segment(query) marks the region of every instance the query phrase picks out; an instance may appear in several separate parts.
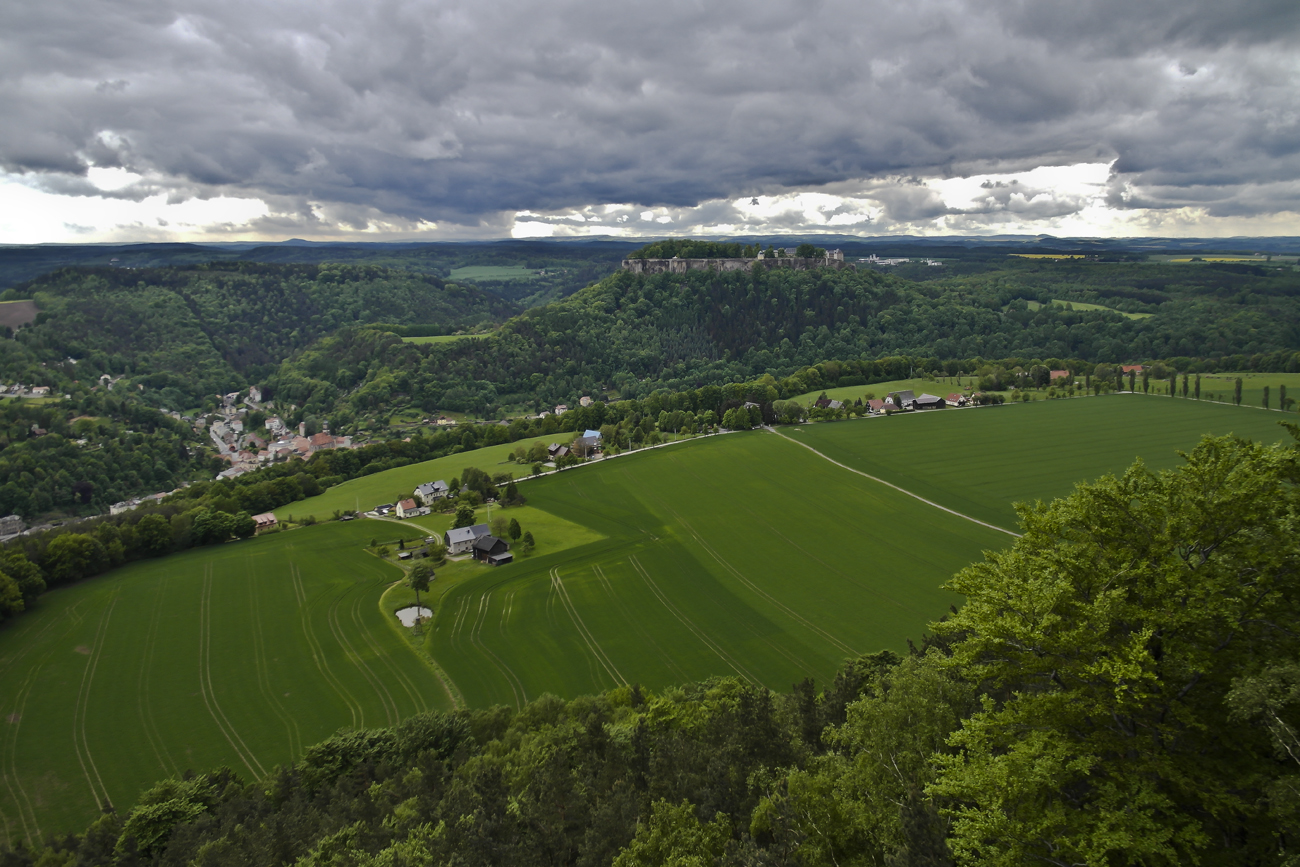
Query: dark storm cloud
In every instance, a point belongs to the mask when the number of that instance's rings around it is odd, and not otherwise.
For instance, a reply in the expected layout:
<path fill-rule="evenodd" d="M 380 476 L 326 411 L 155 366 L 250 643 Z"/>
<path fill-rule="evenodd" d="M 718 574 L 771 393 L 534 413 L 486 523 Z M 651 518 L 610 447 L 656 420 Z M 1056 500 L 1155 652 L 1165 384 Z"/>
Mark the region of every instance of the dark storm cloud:
<path fill-rule="evenodd" d="M 47 190 L 83 193 L 87 166 L 127 168 L 147 176 L 144 186 L 117 195 L 244 193 L 287 203 L 282 214 L 320 220 L 308 202 L 329 203 L 338 222 L 364 226 L 376 211 L 406 220 L 499 221 L 499 211 L 560 209 L 610 201 L 674 207 L 861 178 L 967 174 L 1085 161 L 1116 160 L 1110 200 L 1120 207 L 1175 207 L 1206 202 L 1220 213 L 1248 214 L 1300 208 L 1300 84 L 1297 63 L 1300 4 L 1289 2 L 990 2 L 927 0 L 911 4 L 838 0 L 777 5 L 748 2 L 386 2 L 374 0 L 276 2 L 57 1 L 4 4 L 0 27 L 0 168 L 42 174 Z M 995 211 L 1055 215 L 1073 206 L 1059 198 L 992 193 L 980 202 L 950 207 L 925 188 L 892 183 L 878 195 L 887 220 L 902 221 Z"/>

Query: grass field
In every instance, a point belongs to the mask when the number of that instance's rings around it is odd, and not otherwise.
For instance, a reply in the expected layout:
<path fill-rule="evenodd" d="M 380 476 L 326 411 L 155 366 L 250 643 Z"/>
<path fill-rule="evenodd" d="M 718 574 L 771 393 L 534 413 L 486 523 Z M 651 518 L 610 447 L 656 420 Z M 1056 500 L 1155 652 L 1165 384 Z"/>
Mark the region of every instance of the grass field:
<path fill-rule="evenodd" d="M 532 279 L 537 276 L 536 271 L 520 266 L 468 266 L 452 270 L 449 275 L 449 280 L 505 280 Z"/>
<path fill-rule="evenodd" d="M 319 521 L 331 518 L 335 510 L 368 511 L 378 504 L 396 502 L 398 496 L 409 496 L 419 484 L 441 479 L 449 482 L 471 465 L 488 473 L 511 472 L 519 479 L 531 474 L 531 465 L 517 464 L 508 458 L 519 445 L 531 446 L 533 439 L 520 442 L 491 446 L 364 476 L 331 488 L 321 495 L 281 507 L 274 512 L 280 520 L 292 514 L 296 521 L 313 514 Z M 573 431 L 540 438 L 545 441 L 567 443 L 576 435 Z"/>
<path fill-rule="evenodd" d="M 1055 307 L 1065 308 L 1068 303 L 1073 310 L 1092 311 L 1105 311 L 1117 313 L 1131 319 L 1143 319 L 1155 315 L 1150 313 L 1133 313 L 1121 311 L 1107 306 L 1090 303 L 1057 299 L 1053 299 L 1051 303 Z M 1041 302 L 1031 300 L 1027 302 L 1029 309 L 1037 311 L 1044 306 Z"/>
<path fill-rule="evenodd" d="M 955 392 L 960 393 L 972 383 L 977 381 L 976 377 L 967 375 L 958 377 L 942 377 L 936 380 L 916 379 L 899 380 L 863 385 L 823 389 L 797 396 L 791 399 L 809 407 L 824 391 L 829 399 L 854 401 L 861 398 L 868 393 L 872 393 L 877 398 L 883 399 L 890 392 L 911 390 L 917 395 L 927 393 L 943 397 Z"/>
<path fill-rule="evenodd" d="M 518 704 L 548 691 L 567 696 L 636 682 L 654 688 L 712 675 L 734 675 L 782 689 L 810 674 L 823 683 L 846 657 L 887 647 L 899 650 L 958 599 L 940 586 L 957 569 L 979 556 L 980 550 L 1007 545 L 1010 537 L 941 512 L 893 490 L 861 479 L 771 433 L 755 432 L 710 438 L 682 447 L 645 451 L 528 483 L 530 504 L 599 533 L 605 538 L 553 555 L 540 554 L 458 580 L 437 579 L 427 646 L 471 704 Z"/>
<path fill-rule="evenodd" d="M 1096 398 L 1048 401 L 993 407 L 944 410 L 782 429 L 784 433 L 837 460 L 961 512 L 1010 529 L 1015 528 L 1014 502 L 1048 499 L 1068 494 L 1077 482 L 1124 470 L 1140 455 L 1152 469 L 1174 467 L 1179 461 L 1175 449 L 1191 449 L 1203 433 L 1233 433 L 1268 443 L 1288 438 L 1277 422 L 1289 416 L 1274 412 L 1166 397 L 1120 394 Z"/>
<path fill-rule="evenodd" d="M 403 337 L 402 341 L 417 344 L 426 344 L 447 343 L 461 340 L 472 339 L 481 339 L 487 335 L 443 335 L 425 336 Z"/>
<path fill-rule="evenodd" d="M 1279 409 L 1279 385 L 1286 385 L 1288 396 L 1300 402 L 1300 373 L 1267 373 L 1241 372 L 1237 373 L 1202 374 L 1201 379 L 1202 396 L 1212 393 L 1222 400 L 1231 401 L 1234 389 L 1234 380 L 1238 377 L 1243 378 L 1243 406 L 1262 407 L 1263 391 L 1264 386 L 1270 387 L 1270 408 Z M 1296 414 L 1294 405 L 1291 414 Z M 1300 422 L 1299 417 L 1295 421 Z"/>
<path fill-rule="evenodd" d="M 299 530 L 140 563 L 43 597 L 37 609 L 0 628 L 0 819 L 7 839 L 49 840 L 50 834 L 84 828 L 105 803 L 127 808 L 145 786 L 189 768 L 201 770 L 227 765 L 251 780 L 342 727 L 387 725 L 421 710 L 451 707 L 450 696 L 420 653 L 408 644 L 396 620 L 380 613 L 379 596 L 401 573 L 362 551 L 368 528 L 345 524 Z"/>

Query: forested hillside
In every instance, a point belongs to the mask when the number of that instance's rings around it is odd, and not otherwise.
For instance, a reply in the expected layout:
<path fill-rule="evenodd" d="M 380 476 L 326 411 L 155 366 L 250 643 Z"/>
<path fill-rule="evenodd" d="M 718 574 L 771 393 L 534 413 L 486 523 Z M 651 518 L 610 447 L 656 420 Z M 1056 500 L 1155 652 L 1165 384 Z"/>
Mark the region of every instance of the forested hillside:
<path fill-rule="evenodd" d="M 1263 353 L 1300 348 L 1300 274 L 1287 270 L 1230 271 L 1168 266 L 1148 272 L 1143 265 L 1017 263 L 992 273 L 917 283 L 872 270 L 776 271 L 642 275 L 618 273 L 564 301 L 525 312 L 487 340 L 415 347 L 360 329 L 342 330 L 284 366 L 272 379 L 280 393 L 319 412 L 363 412 L 375 406 L 377 391 L 432 411 L 436 409 L 486 411 L 509 403 L 541 406 L 611 389 L 624 396 L 642 395 L 658 387 L 678 389 L 772 373 L 779 377 L 820 361 L 905 356 L 947 359 L 1059 358 L 1091 363 Z M 1071 309 L 1051 303 L 1054 298 L 1093 299 L 1098 309 Z"/>
<path fill-rule="evenodd" d="M 429 276 L 371 266 L 309 265 L 276 266 L 236 263 L 176 268 L 130 270 L 113 268 L 63 269 L 11 290 L 10 294 L 34 298 L 41 310 L 36 323 L 17 334 L 18 353 L 8 346 L 0 376 L 30 380 L 42 376 L 36 365 L 60 365 L 69 379 L 92 380 L 102 373 L 139 377 L 149 389 L 168 390 L 164 400 L 173 410 L 196 405 L 202 395 L 228 391 L 259 379 L 297 350 L 344 326 L 369 323 L 424 324 L 449 332 L 505 318 L 517 309 L 497 297 Z"/>

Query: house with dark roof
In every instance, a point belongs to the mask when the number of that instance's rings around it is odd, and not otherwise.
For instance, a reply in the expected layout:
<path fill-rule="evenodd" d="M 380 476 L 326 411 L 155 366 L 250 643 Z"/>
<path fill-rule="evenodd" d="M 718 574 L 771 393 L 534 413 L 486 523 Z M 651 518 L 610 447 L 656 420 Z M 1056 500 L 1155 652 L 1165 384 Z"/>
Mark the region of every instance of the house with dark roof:
<path fill-rule="evenodd" d="M 510 552 L 508 543 L 501 539 L 492 535 L 486 535 L 477 539 L 473 544 L 471 549 L 474 559 L 494 566 L 511 562 L 513 557 Z"/>
<path fill-rule="evenodd" d="M 572 441 L 572 452 L 578 456 L 583 458 L 587 458 L 592 456 L 600 446 L 600 441 L 599 436 L 595 437 L 584 436 L 579 437 Z"/>
<path fill-rule="evenodd" d="M 490 534 L 490 527 L 486 524 L 477 524 L 472 526 L 448 530 L 444 535 L 444 544 L 449 554 L 454 555 L 470 552 L 477 540 Z"/>
<path fill-rule="evenodd" d="M 913 399 L 912 403 L 912 407 L 917 410 L 945 408 L 946 404 L 945 400 L 940 397 L 928 394 L 924 394 Z"/>
<path fill-rule="evenodd" d="M 888 394 L 886 399 L 891 401 L 898 409 L 910 409 L 915 399 L 914 391 L 909 390 L 905 390 Z"/>

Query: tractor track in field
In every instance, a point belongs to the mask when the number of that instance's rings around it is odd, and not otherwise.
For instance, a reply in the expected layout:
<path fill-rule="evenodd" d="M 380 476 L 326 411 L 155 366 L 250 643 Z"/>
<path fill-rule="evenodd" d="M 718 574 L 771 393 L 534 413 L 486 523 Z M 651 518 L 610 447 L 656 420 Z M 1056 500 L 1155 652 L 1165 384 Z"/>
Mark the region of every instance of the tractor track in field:
<path fill-rule="evenodd" d="M 738 663 L 718 645 L 709 639 L 708 635 L 681 612 L 658 586 L 635 556 L 630 556 L 629 561 L 655 596 L 686 628 L 741 676 L 754 685 L 759 685 L 760 681 Z"/>
<path fill-rule="evenodd" d="M 463 621 L 468 610 L 469 604 L 469 597 L 466 595 L 462 595 L 460 605 L 454 618 L 449 642 L 454 650 L 459 648 L 458 640 L 463 628 Z"/>
<path fill-rule="evenodd" d="M 410 700 L 414 713 L 429 710 L 416 686 L 410 680 L 392 661 L 390 657 L 378 643 L 361 615 L 361 605 L 364 600 L 364 594 L 357 594 L 351 609 L 351 618 L 363 642 L 367 645 L 374 656 L 388 671 Z"/>
<path fill-rule="evenodd" d="M 521 708 L 528 700 L 526 690 L 522 682 L 513 671 L 481 638 L 481 631 L 490 610 L 490 600 L 491 592 L 481 595 L 479 609 L 475 616 L 475 622 L 470 632 L 471 643 L 475 645 L 487 654 L 491 656 L 499 670 L 506 679 L 515 696 L 516 708 Z"/>
<path fill-rule="evenodd" d="M 87 707 L 95 673 L 102 656 L 102 651 L 111 617 L 120 598 L 120 587 L 112 594 L 112 600 L 107 609 L 101 616 L 83 674 L 74 709 L 73 720 L 73 746 L 84 775 L 97 805 L 101 810 L 113 808 L 110 796 L 102 780 L 89 748 L 86 726 Z"/>
<path fill-rule="evenodd" d="M 173 776 L 179 776 L 180 770 L 169 754 L 153 715 L 150 697 L 151 677 L 154 658 L 166 589 L 171 579 L 169 575 L 164 577 L 161 585 L 154 594 L 154 603 L 146 636 L 144 654 L 137 680 L 136 705 L 142 728 L 153 752 L 164 772 Z"/>
<path fill-rule="evenodd" d="M 576 628 L 591 652 L 613 680 L 615 686 L 622 685 L 626 686 L 630 685 L 594 637 L 577 611 L 560 576 L 558 567 L 552 567 L 549 574 L 553 585 L 557 590 L 561 600 L 569 614 Z"/>
<path fill-rule="evenodd" d="M 667 667 L 677 672 L 683 683 L 691 679 L 677 664 L 671 655 L 665 653 L 647 630 L 643 627 L 638 619 L 634 618 L 624 602 L 614 589 L 612 583 L 608 578 L 599 564 L 592 564 L 593 571 L 606 593 L 613 602 L 624 618 L 649 646 L 653 647 L 657 656 L 665 663 Z"/>
<path fill-rule="evenodd" d="M 499 633 L 503 638 L 507 637 L 506 628 L 513 610 L 513 604 L 515 592 L 511 591 L 507 596 L 503 603 L 502 616 L 499 626 Z"/>
<path fill-rule="evenodd" d="M 763 429 L 783 439 L 807 449 L 819 457 L 843 469 L 888 487 L 935 508 L 978 525 L 1009 535 L 1015 538 L 1020 538 L 1021 534 L 978 519 L 942 505 L 875 476 L 837 461 L 809 445 L 787 436 L 766 425 Z"/>
<path fill-rule="evenodd" d="M 289 742 L 290 754 L 295 759 L 302 753 L 301 734 L 297 722 L 280 701 L 271 685 L 270 672 L 265 645 L 265 634 L 261 616 L 260 594 L 253 559 L 250 555 L 247 559 L 247 573 L 251 579 L 249 583 L 250 621 L 253 625 L 254 637 L 253 647 L 255 667 L 257 671 L 259 690 L 266 701 L 285 727 L 286 734 Z"/>
<path fill-rule="evenodd" d="M 217 699 L 211 675 L 211 599 L 213 580 L 212 564 L 210 560 L 205 566 L 200 605 L 200 664 L 199 668 L 201 695 L 210 715 L 241 761 L 255 778 L 264 778 L 267 773 L 224 712 Z"/>
<path fill-rule="evenodd" d="M 328 661 L 311 625 L 307 598 L 299 570 L 296 563 L 290 563 L 290 572 L 295 594 L 298 600 L 302 628 L 315 664 L 322 677 L 326 681 L 348 708 L 352 720 L 351 724 L 353 728 L 364 727 L 364 710 L 343 684 L 333 673 L 329 666 Z"/>
<path fill-rule="evenodd" d="M 327 612 L 327 621 L 335 640 L 343 651 L 346 658 L 358 671 L 376 693 L 389 726 L 396 725 L 400 720 L 400 714 L 393 696 L 381 679 L 375 675 L 373 671 L 348 638 L 338 616 L 338 609 L 355 588 L 347 588 L 334 599 Z"/>

